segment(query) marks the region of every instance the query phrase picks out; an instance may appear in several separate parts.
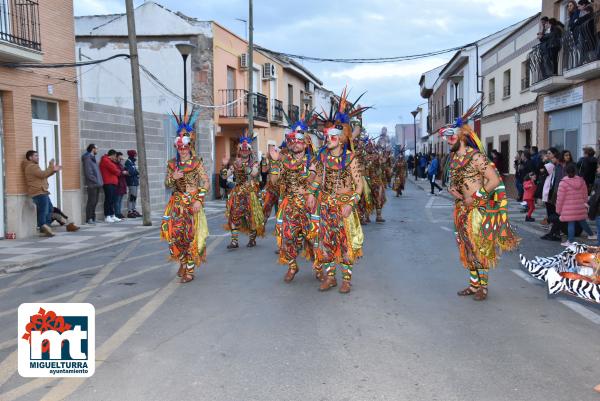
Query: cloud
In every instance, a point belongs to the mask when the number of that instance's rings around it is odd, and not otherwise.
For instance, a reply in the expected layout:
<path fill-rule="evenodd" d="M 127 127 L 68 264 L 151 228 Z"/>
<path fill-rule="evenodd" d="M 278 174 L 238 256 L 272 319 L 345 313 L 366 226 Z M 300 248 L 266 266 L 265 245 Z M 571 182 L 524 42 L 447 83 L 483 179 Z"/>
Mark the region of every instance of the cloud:
<path fill-rule="evenodd" d="M 362 64 L 349 68 L 328 72 L 327 75 L 332 78 L 341 79 L 348 79 L 358 81 L 388 80 L 394 78 L 415 78 L 419 76 L 424 72 L 432 69 L 447 62 L 448 58 L 439 58 L 437 57 L 399 63 L 381 64 Z"/>
<path fill-rule="evenodd" d="M 74 15 L 96 15 L 107 14 L 120 13 L 125 11 L 124 2 L 113 0 L 74 0 Z"/>
<path fill-rule="evenodd" d="M 509 17 L 514 15 L 517 13 L 528 12 L 533 14 L 541 10 L 541 1 L 508 0 L 495 1 L 483 0 L 464 0 L 460 2 L 465 4 L 467 7 L 470 2 L 472 6 L 479 7 L 479 5 L 485 5 L 488 13 L 493 16 L 503 18 Z"/>

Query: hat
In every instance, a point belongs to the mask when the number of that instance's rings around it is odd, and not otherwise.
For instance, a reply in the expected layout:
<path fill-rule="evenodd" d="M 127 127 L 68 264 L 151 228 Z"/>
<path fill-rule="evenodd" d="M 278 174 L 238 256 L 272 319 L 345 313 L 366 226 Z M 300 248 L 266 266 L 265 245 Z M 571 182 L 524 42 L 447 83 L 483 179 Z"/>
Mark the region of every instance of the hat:
<path fill-rule="evenodd" d="M 128 150 L 127 153 L 128 156 L 131 157 L 136 157 L 137 155 L 137 151 L 135 150 Z"/>
<path fill-rule="evenodd" d="M 174 141 L 174 146 L 178 149 L 191 149 L 193 154 L 194 152 L 195 133 L 193 128 L 198 116 L 198 111 L 193 108 L 191 113 L 186 112 L 183 116 L 180 111 L 179 115 L 172 113 L 172 118 L 176 131 L 177 136 Z"/>

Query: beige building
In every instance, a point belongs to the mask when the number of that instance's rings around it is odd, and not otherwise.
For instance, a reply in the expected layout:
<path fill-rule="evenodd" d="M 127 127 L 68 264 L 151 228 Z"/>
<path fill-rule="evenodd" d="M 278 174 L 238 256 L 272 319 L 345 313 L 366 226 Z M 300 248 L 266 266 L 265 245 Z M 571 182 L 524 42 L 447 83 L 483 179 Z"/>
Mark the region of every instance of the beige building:
<path fill-rule="evenodd" d="M 482 72 L 484 77 L 485 107 L 483 111 L 481 135 L 481 139 L 489 155 L 493 149 L 499 150 L 503 158 L 503 163 L 498 167 L 502 173 L 514 174 L 514 166 L 512 162 L 518 150 L 522 150 L 524 146 L 532 146 L 537 145 L 537 94 L 530 90 L 530 75 L 528 54 L 538 41 L 536 35 L 538 31 L 540 14 L 538 13 L 523 23 L 520 27 L 482 55 Z"/>
<path fill-rule="evenodd" d="M 21 165 L 27 151 L 33 149 L 38 151 L 41 165 L 46 166 L 49 160 L 54 159 L 63 166 L 63 171 L 49 179 L 51 198 L 54 205 L 59 207 L 76 222 L 80 223 L 80 163 L 76 72 L 75 68 L 61 68 L 46 70 L 0 67 L 0 153 L 5 161 L 0 164 L 0 193 L 2 197 L 0 204 L 0 238 L 4 237 L 6 232 L 16 233 L 17 238 L 35 235 L 36 219 L 35 205 L 27 194 Z M 14 22 L 0 24 L 0 63 L 75 63 L 75 43 L 73 13 L 73 2 L 69 0 L 39 1 L 24 0 L 5 0 L 4 7 L 0 7 L 0 20 Z"/>
<path fill-rule="evenodd" d="M 566 27 L 562 37 L 560 49 L 557 60 L 541 44 L 537 44 L 529 54 L 531 70 L 531 91 L 539 94 L 537 138 L 540 147 L 554 146 L 560 150 L 569 149 L 576 159 L 582 156 L 582 147 L 591 146 L 598 150 L 598 139 L 600 131 L 600 53 L 597 46 L 600 27 L 600 4 L 596 3 L 586 24 L 573 27 L 569 26 L 566 8 L 566 1 L 542 0 L 542 15 L 555 18 L 563 22 Z"/>

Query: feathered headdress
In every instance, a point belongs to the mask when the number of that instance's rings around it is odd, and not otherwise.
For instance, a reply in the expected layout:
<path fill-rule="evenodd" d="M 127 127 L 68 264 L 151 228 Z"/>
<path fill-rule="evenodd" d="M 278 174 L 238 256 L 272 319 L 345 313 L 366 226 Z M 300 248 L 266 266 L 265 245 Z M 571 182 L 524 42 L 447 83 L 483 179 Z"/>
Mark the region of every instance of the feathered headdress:
<path fill-rule="evenodd" d="M 177 115 L 173 110 L 171 119 L 176 129 L 177 136 L 174 141 L 174 146 L 178 149 L 191 148 L 193 155 L 195 152 L 195 133 L 194 126 L 200 111 L 196 109 L 192 109 L 191 113 L 186 113 L 182 116 L 181 109 Z"/>
<path fill-rule="evenodd" d="M 242 149 L 247 149 L 245 150 L 251 149 L 251 145 L 255 138 L 253 137 L 247 136 L 247 132 L 244 130 L 239 140 L 239 144 L 238 146 Z"/>
<path fill-rule="evenodd" d="M 324 109 L 321 113 L 317 113 L 317 119 L 325 126 L 323 131 L 326 136 L 333 135 L 340 136 L 344 146 L 342 166 L 345 167 L 346 152 L 349 146 L 354 152 L 354 147 L 352 137 L 352 130 L 351 123 L 353 119 L 359 119 L 363 112 L 371 108 L 371 106 L 365 107 L 358 106 L 358 102 L 366 92 L 362 94 L 353 102 L 348 101 L 349 93 L 345 87 L 341 94 L 336 108 L 333 102 L 328 115 Z M 320 154 L 324 149 L 322 147 Z"/>
<path fill-rule="evenodd" d="M 479 108 L 481 104 L 481 100 L 479 100 L 464 113 L 462 117 L 458 117 L 453 124 L 450 124 L 441 128 L 438 132 L 441 137 L 447 137 L 455 135 L 460 135 L 464 136 L 467 145 L 479 151 L 481 154 L 486 155 L 486 153 L 482 143 L 472 127 L 467 124 L 467 122 L 475 113 Z"/>
<path fill-rule="evenodd" d="M 310 165 L 312 156 L 316 151 L 312 142 L 312 139 L 309 134 L 311 127 L 315 121 L 314 109 L 309 110 L 305 110 L 297 121 L 293 121 L 285 112 L 283 113 L 289 126 L 284 130 L 285 139 L 281 147 L 286 147 L 288 141 L 299 140 L 303 141 L 307 146 L 306 150 L 307 158 L 307 169 Z"/>

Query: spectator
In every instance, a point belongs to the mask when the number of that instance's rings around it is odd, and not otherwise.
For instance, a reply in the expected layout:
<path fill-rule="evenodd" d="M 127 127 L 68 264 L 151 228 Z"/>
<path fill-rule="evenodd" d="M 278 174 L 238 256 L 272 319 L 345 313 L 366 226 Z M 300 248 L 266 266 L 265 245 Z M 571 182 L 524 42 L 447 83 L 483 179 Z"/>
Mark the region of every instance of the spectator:
<path fill-rule="evenodd" d="M 430 183 L 431 187 L 431 195 L 434 195 L 434 188 L 437 188 L 439 192 L 442 192 L 443 188 L 439 186 L 436 182 L 436 178 L 439 170 L 439 161 L 436 154 L 432 154 L 432 158 L 428 171 L 428 179 Z"/>
<path fill-rule="evenodd" d="M 412 154 L 408 156 L 407 163 L 407 167 L 409 171 L 413 171 L 414 167 L 414 158 Z"/>
<path fill-rule="evenodd" d="M 594 60 L 594 52 L 595 54 L 597 40 L 596 35 L 596 22 L 593 15 L 593 8 L 588 0 L 578 0 L 578 15 L 573 24 L 573 38 L 577 52 L 577 66 Z"/>
<path fill-rule="evenodd" d="M 592 195 L 588 202 L 589 208 L 588 217 L 596 222 L 597 235 L 600 231 L 600 166 L 599 164 L 596 174 L 596 178 L 594 183 Z M 600 246 L 600 240 L 596 235 L 597 242 L 597 246 Z"/>
<path fill-rule="evenodd" d="M 105 221 L 108 223 L 112 223 L 122 221 L 115 216 L 116 193 L 119 182 L 119 177 L 122 173 L 120 168 L 116 164 L 117 159 L 116 155 L 117 153 L 114 149 L 110 149 L 101 159 L 100 164 L 100 169 L 104 185 L 103 185 L 105 197 L 104 200 L 104 211 Z"/>
<path fill-rule="evenodd" d="M 542 156 L 538 150 L 538 146 L 535 146 L 531 147 L 531 159 L 533 163 L 534 169 L 536 171 L 538 171 L 543 165 L 542 160 Z"/>
<path fill-rule="evenodd" d="M 522 200 L 524 188 L 523 190 L 523 176 L 522 172 L 524 168 L 523 151 L 518 151 L 513 163 L 514 163 L 515 173 L 515 184 L 517 191 L 518 195 L 517 199 L 520 203 Z"/>
<path fill-rule="evenodd" d="M 98 202 L 100 191 L 103 185 L 102 176 L 100 172 L 96 157 L 98 149 L 94 143 L 87 146 L 86 153 L 82 154 L 82 159 L 85 181 L 87 188 L 86 217 L 86 223 L 92 225 L 96 225 L 96 219 L 95 210 Z"/>
<path fill-rule="evenodd" d="M 129 195 L 128 196 L 128 209 L 127 218 L 135 218 L 143 216 L 136 210 L 137 197 L 138 195 L 139 183 L 139 172 L 137 168 L 136 161 L 137 154 L 136 150 L 127 150 L 128 158 L 125 162 L 125 168 L 127 172 L 126 181 L 127 186 Z"/>
<path fill-rule="evenodd" d="M 124 219 L 125 217 L 121 212 L 122 206 L 122 202 L 124 197 L 127 193 L 127 183 L 126 179 L 128 174 L 124 166 L 123 159 L 123 153 L 118 151 L 116 155 L 117 157 L 116 164 L 119 168 L 121 172 L 118 178 L 118 183 L 116 191 L 115 206 L 115 216 L 120 219 Z"/>
<path fill-rule="evenodd" d="M 577 164 L 578 170 L 578 175 L 582 177 L 585 181 L 588 189 L 588 193 L 590 192 L 595 180 L 596 171 L 598 163 L 597 159 L 595 156 L 595 149 L 588 147 L 584 147 L 583 152 L 584 156 L 579 160 Z"/>
<path fill-rule="evenodd" d="M 493 149 L 491 153 L 492 153 L 491 157 L 492 161 L 496 167 L 499 172 L 502 173 L 504 170 L 502 164 L 502 158 L 500 153 L 495 149 Z"/>
<path fill-rule="evenodd" d="M 419 168 L 420 172 L 419 177 L 422 178 L 426 178 L 427 170 L 427 165 L 428 163 L 426 155 L 420 155 L 419 162 Z"/>
<path fill-rule="evenodd" d="M 556 211 L 560 216 L 560 221 L 568 223 L 568 240 L 560 244 L 564 246 L 569 246 L 574 242 L 575 232 L 575 225 L 577 221 L 583 229 L 588 235 L 588 239 L 593 239 L 593 234 L 587 222 L 587 202 L 588 200 L 586 183 L 582 178 L 576 175 L 576 166 L 570 163 L 566 168 L 566 172 L 567 176 L 562 179 L 559 185 L 556 207 Z"/>
<path fill-rule="evenodd" d="M 544 149 L 537 154 L 541 155 L 539 164 L 536 168 L 537 183 L 537 187 L 535 195 L 536 200 L 543 198 L 543 190 L 548 174 L 547 170 L 546 170 L 545 166 L 548 162 L 547 153 Z"/>
<path fill-rule="evenodd" d="M 43 170 L 39 167 L 39 157 L 37 152 L 33 150 L 29 150 L 25 155 L 26 159 L 22 163 L 27 189 L 28 195 L 31 196 L 37 210 L 37 226 L 41 234 L 50 237 L 55 236 L 51 228 L 53 206 L 49 196 L 50 195 L 48 182 L 47 179 L 62 169 L 61 165 L 55 165 L 54 159 L 50 160 L 47 169 Z"/>
<path fill-rule="evenodd" d="M 555 185 L 556 170 L 560 163 L 559 160 L 560 155 L 557 149 L 552 147 L 547 150 L 547 157 L 548 161 L 545 166 L 548 173 L 548 177 L 544 184 L 543 194 L 542 199 L 545 203 L 547 214 L 546 222 L 553 225 L 549 233 L 541 237 L 543 240 L 560 241 L 561 239 L 560 234 L 562 226 L 558 214 L 556 213 L 554 192 L 556 191 L 557 184 Z"/>
<path fill-rule="evenodd" d="M 562 45 L 562 38 L 564 30 L 564 26 L 559 21 L 554 18 L 549 19 L 550 30 L 549 39 L 547 43 L 548 47 L 549 62 L 548 69 L 549 75 L 558 75 L 558 65 L 559 53 L 561 49 Z"/>
<path fill-rule="evenodd" d="M 527 204 L 527 214 L 525 220 L 527 222 L 533 222 L 536 220 L 531 216 L 535 209 L 535 194 L 537 187 L 535 180 L 536 180 L 535 172 L 530 172 L 525 179 L 524 184 L 524 194 L 523 199 Z"/>
<path fill-rule="evenodd" d="M 261 159 L 260 165 L 261 167 L 261 176 L 260 189 L 262 190 L 266 186 L 269 175 L 270 164 L 268 158 L 263 155 Z M 274 145 L 269 145 L 269 149 L 272 146 Z"/>

